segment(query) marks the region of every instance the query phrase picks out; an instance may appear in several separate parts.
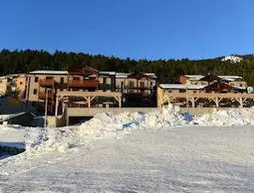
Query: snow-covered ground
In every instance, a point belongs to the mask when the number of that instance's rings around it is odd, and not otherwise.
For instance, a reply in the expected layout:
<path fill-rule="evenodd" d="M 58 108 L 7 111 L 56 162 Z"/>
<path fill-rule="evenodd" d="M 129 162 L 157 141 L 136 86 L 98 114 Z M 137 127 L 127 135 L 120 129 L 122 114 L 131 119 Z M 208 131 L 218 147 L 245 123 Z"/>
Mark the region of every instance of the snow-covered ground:
<path fill-rule="evenodd" d="M 19 129 L 5 126 L 6 137 L 12 131 L 14 136 L 15 131 L 20 134 L 15 138 L 23 141 L 28 151 L 16 156 L 7 158 L 0 161 L 0 192 L 125 192 L 254 192 L 254 149 L 254 127 L 254 109 L 242 110 L 215 111 L 211 114 L 195 118 L 192 122 L 187 121 L 183 115 L 179 114 L 178 109 L 168 108 L 162 112 L 146 114 L 136 113 L 126 113 L 118 115 L 107 113 L 98 115 L 93 119 L 79 127 L 60 128 L 56 129 L 29 128 Z M 0 142 L 4 139 L 4 131 L 0 136 Z"/>

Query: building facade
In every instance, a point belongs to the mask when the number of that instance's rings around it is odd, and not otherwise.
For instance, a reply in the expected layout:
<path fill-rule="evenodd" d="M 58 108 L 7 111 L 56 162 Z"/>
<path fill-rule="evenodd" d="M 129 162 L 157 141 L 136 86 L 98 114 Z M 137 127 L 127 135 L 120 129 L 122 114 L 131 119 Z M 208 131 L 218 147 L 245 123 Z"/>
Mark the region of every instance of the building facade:
<path fill-rule="evenodd" d="M 37 108 L 44 112 L 45 106 L 45 100 L 48 99 L 48 111 L 51 113 L 58 111 L 58 109 L 55 111 L 56 101 L 61 102 L 56 106 L 83 107 L 103 107 L 110 106 L 115 107 L 123 104 L 126 106 L 130 105 L 134 102 L 139 101 L 139 105 L 142 104 L 141 97 L 148 101 L 150 105 L 154 100 L 156 104 L 156 99 L 152 98 L 156 93 L 155 87 L 156 85 L 156 77 L 154 74 L 142 73 L 132 73 L 124 74 L 124 76 L 118 76 L 124 73 L 109 72 L 107 71 L 99 71 L 90 67 L 86 67 L 84 68 L 75 70 L 70 72 L 66 71 L 35 71 L 31 72 L 27 75 L 26 98 L 28 108 Z M 64 96 L 61 100 L 57 99 L 57 96 Z M 119 101 L 119 94 L 121 94 L 121 101 Z M 76 92 L 76 96 L 72 95 Z M 86 97 L 88 93 L 90 97 Z M 87 93 L 83 95 L 82 93 Z"/>

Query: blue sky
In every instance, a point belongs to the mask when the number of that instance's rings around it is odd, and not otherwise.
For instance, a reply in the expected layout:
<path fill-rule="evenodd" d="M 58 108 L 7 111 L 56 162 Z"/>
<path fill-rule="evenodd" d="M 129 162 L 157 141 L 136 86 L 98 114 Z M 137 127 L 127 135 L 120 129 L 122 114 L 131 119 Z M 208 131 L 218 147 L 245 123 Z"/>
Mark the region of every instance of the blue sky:
<path fill-rule="evenodd" d="M 123 58 L 129 57 L 136 59 L 146 58 L 149 59 L 175 59 L 188 58 L 193 59 L 210 58 L 232 54 L 247 54 L 254 53 L 254 0 L 45 0 L 41 1 L 29 0 L 9 0 L 0 2 L 0 15 L 1 19 L 0 30 L 0 49 L 6 48 L 11 50 L 18 49 L 43 49 L 52 52 L 56 50 L 83 52 L 93 54 L 100 54 L 117 56 Z"/>

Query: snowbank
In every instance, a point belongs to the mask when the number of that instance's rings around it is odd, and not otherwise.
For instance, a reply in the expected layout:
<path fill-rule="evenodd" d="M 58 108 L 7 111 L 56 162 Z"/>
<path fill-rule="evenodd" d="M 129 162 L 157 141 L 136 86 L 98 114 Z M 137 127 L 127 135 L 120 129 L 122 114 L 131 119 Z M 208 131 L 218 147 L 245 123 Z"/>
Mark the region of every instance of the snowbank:
<path fill-rule="evenodd" d="M 195 118 L 195 123 L 199 125 L 206 126 L 231 126 L 250 125 L 254 125 L 254 108 L 248 108 L 244 109 L 238 109 L 220 110 L 216 110 L 215 108 L 211 114 L 207 114 Z"/>
<path fill-rule="evenodd" d="M 195 116 L 192 120 L 185 115 L 187 114 L 180 113 L 179 107 L 171 105 L 163 108 L 161 112 L 159 111 L 147 114 L 138 112 L 134 113 L 123 113 L 119 114 L 107 113 L 98 114 L 92 119 L 77 127 L 47 128 L 48 129 L 40 128 L 21 128 L 23 141 L 19 140 L 17 141 L 25 143 L 27 151 L 31 153 L 47 151 L 57 151 L 64 152 L 69 149 L 78 146 L 84 145 L 89 142 L 97 139 L 106 138 L 121 138 L 137 130 L 142 130 L 146 129 L 153 130 L 169 129 L 173 127 L 190 125 L 211 126 L 222 126 L 245 125 L 254 125 L 254 108 L 245 109 L 214 110 L 211 114 L 207 114 L 202 116 Z"/>

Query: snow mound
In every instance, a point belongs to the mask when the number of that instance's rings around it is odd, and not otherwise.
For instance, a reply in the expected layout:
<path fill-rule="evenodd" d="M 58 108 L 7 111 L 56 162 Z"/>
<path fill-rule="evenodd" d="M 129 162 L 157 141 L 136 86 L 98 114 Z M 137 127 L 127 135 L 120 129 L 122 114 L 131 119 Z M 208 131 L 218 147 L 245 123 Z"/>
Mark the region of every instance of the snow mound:
<path fill-rule="evenodd" d="M 239 125 L 237 126 L 244 125 L 254 125 L 254 109 L 252 108 L 248 108 L 250 109 L 240 109 L 220 110 L 216 110 L 215 108 L 211 114 L 206 114 L 202 116 L 196 117 L 195 122 L 196 124 L 204 126 L 234 126 Z"/>
<path fill-rule="evenodd" d="M 254 108 L 246 109 L 241 109 L 215 110 L 211 113 L 200 116 L 191 117 L 189 113 L 181 113 L 179 107 L 171 105 L 163 107 L 161 111 L 150 113 L 143 113 L 139 112 L 131 113 L 123 113 L 119 114 L 107 113 L 98 114 L 92 119 L 79 126 L 73 127 L 51 128 L 39 128 L 35 129 L 27 128 L 24 129 L 25 133 L 25 141 L 27 153 L 32 153 L 50 151 L 55 151 L 64 152 L 75 147 L 85 145 L 94 140 L 109 138 L 114 138 L 118 139 L 130 134 L 138 130 L 155 130 L 170 129 L 174 127 L 191 125 L 210 126 L 223 126 L 246 125 L 254 125 Z"/>
<path fill-rule="evenodd" d="M 164 129 L 176 126 L 186 125 L 189 121 L 185 119 L 184 115 L 180 113 L 180 109 L 171 105 L 163 108 L 162 112 L 158 111 L 153 113 L 149 113 L 147 114 L 139 112 L 131 113 L 123 113 L 119 114 L 107 113 L 98 114 L 88 121 L 77 127 L 71 127 L 53 128 L 41 129 L 41 131 L 37 138 L 34 142 L 27 145 L 27 150 L 31 152 L 46 151 L 55 151 L 64 152 L 71 148 L 83 145 L 89 142 L 97 139 L 108 138 L 121 138 L 128 134 L 140 129 Z"/>
<path fill-rule="evenodd" d="M 121 137 L 135 130 L 148 128 L 155 129 L 166 128 L 174 126 L 186 125 L 188 121 L 186 121 L 184 116 L 180 113 L 180 109 L 177 107 L 172 106 L 174 105 L 170 105 L 163 108 L 161 113 L 159 111 L 152 113 L 147 113 L 147 114 L 139 112 L 131 113 L 125 113 L 117 114 L 107 113 L 99 114 L 89 121 L 81 125 L 78 129 L 79 135 L 82 139 L 86 139 L 91 138 L 93 139 L 105 137 Z"/>

